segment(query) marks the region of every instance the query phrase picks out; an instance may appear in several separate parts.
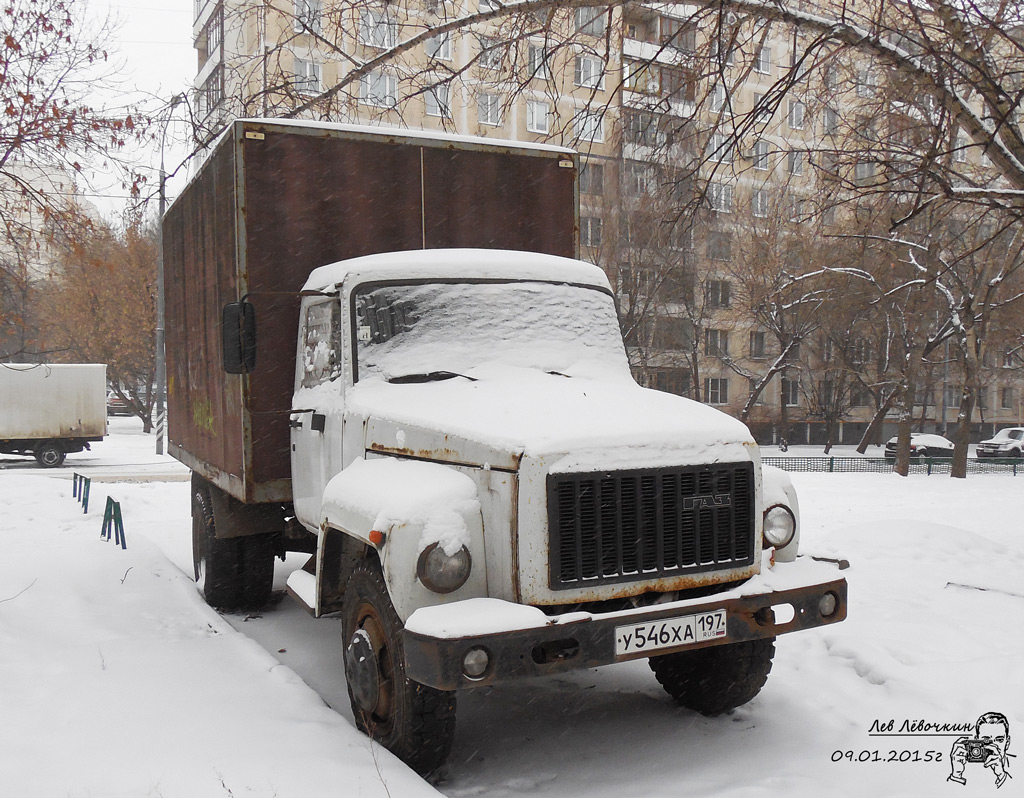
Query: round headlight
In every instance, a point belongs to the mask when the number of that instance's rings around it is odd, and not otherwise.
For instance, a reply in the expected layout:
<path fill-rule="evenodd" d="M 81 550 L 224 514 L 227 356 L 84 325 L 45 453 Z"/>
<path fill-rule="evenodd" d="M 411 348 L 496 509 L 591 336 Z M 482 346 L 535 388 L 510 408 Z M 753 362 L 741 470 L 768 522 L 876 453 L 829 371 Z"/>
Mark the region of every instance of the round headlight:
<path fill-rule="evenodd" d="M 791 542 L 796 530 L 796 522 L 793 513 L 783 505 L 774 505 L 766 510 L 764 515 L 763 534 L 765 546 L 773 546 L 777 548 L 782 548 Z"/>
<path fill-rule="evenodd" d="M 463 546 L 454 555 L 448 555 L 438 543 L 432 543 L 420 553 L 417 564 L 417 575 L 422 584 L 430 590 L 437 593 L 450 593 L 458 589 L 467 581 L 471 570 L 471 559 L 469 551 Z"/>

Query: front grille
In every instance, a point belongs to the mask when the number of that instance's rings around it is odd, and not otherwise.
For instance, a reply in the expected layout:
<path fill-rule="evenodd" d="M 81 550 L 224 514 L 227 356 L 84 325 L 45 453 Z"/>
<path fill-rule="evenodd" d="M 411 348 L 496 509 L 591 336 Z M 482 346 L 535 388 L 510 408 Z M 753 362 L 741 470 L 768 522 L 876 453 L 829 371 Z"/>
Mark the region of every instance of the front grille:
<path fill-rule="evenodd" d="M 561 589 L 609 583 L 634 581 L 712 571 L 752 564 L 754 556 L 754 491 L 753 464 L 742 463 L 583 474 L 552 474 L 548 476 L 550 588 Z"/>

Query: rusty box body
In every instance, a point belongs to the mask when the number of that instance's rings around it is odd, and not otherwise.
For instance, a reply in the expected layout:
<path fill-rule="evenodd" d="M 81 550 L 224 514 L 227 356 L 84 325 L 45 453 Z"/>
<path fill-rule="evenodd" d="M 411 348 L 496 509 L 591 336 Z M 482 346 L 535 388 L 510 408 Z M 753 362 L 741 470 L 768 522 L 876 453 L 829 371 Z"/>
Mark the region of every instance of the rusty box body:
<path fill-rule="evenodd" d="M 474 247 L 524 250 L 574 257 L 578 254 L 577 156 L 566 150 L 411 131 L 274 120 L 237 120 L 226 129 L 201 169 L 170 208 L 163 224 L 165 274 L 169 453 L 243 503 L 288 502 L 291 498 L 288 415 L 293 387 L 300 289 L 310 272 L 318 266 L 365 254 L 423 248 Z M 222 364 L 220 324 L 223 306 L 246 295 L 257 309 L 258 354 L 254 372 L 247 375 L 227 375 Z"/>

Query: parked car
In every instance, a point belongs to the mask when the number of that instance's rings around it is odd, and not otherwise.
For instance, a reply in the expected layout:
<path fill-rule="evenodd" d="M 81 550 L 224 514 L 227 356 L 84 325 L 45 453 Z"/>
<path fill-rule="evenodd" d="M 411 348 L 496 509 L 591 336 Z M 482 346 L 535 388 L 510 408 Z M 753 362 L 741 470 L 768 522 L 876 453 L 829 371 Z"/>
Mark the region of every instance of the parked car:
<path fill-rule="evenodd" d="M 977 454 L 979 458 L 988 457 L 1020 458 L 1024 452 L 1024 427 L 1013 427 L 1000 430 L 993 438 L 980 442 L 977 447 Z"/>
<path fill-rule="evenodd" d="M 952 442 L 940 435 L 920 433 L 911 433 L 910 449 L 911 457 L 931 457 L 935 458 L 952 457 L 954 446 Z M 896 458 L 897 437 L 893 437 L 885 444 L 885 458 Z"/>
<path fill-rule="evenodd" d="M 107 415 L 111 416 L 124 415 L 131 415 L 132 412 L 126 401 L 122 398 L 114 391 L 110 390 L 107 394 L 106 403 L 107 411 Z"/>

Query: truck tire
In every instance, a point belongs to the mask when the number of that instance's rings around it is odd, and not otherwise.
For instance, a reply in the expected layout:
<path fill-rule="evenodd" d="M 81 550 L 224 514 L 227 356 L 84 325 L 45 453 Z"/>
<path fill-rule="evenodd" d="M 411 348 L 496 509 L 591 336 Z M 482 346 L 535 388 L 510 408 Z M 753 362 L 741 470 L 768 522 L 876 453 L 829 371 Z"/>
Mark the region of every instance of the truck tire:
<path fill-rule="evenodd" d="M 275 555 L 271 536 L 264 534 L 223 539 L 217 538 L 213 505 L 208 485 L 193 484 L 192 531 L 194 575 L 201 594 L 211 606 L 222 610 L 258 609 L 266 604 L 272 593 Z"/>
<path fill-rule="evenodd" d="M 409 680 L 405 674 L 402 636 L 403 626 L 392 604 L 379 565 L 365 558 L 356 565 L 346 585 L 342 610 L 346 677 L 354 718 L 358 728 L 391 751 L 421 775 L 428 776 L 444 764 L 450 752 L 454 736 L 456 713 L 456 697 L 454 692 L 441 691 Z"/>
<path fill-rule="evenodd" d="M 40 466 L 46 468 L 52 468 L 59 467 L 64 461 L 66 456 L 66 452 L 61 444 L 55 441 L 45 441 L 36 447 L 34 454 L 35 458 Z"/>
<path fill-rule="evenodd" d="M 649 658 L 649 664 L 659 683 L 679 704 L 708 716 L 715 716 L 747 703 L 757 695 L 766 682 L 772 666 L 775 638 L 766 638 L 653 657 Z"/>

